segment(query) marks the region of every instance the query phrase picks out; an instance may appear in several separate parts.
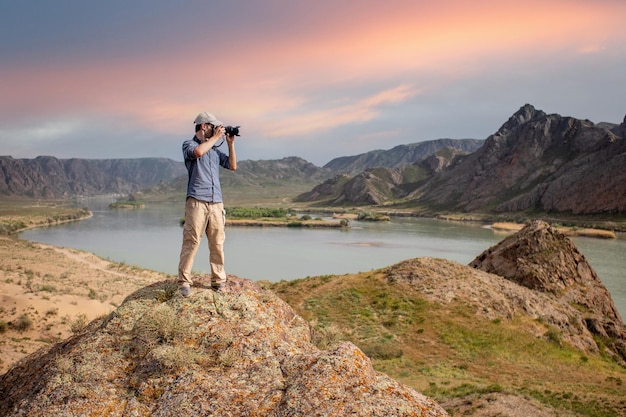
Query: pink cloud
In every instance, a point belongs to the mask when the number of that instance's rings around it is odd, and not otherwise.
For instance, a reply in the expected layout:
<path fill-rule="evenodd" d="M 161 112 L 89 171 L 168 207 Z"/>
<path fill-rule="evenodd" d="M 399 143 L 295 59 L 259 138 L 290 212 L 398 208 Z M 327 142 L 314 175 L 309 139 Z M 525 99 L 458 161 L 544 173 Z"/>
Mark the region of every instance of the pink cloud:
<path fill-rule="evenodd" d="M 53 66 L 24 68 L 2 75 L 0 82 L 3 98 L 0 111 L 16 118 L 34 113 L 52 116 L 64 112 L 95 117 L 101 113 L 118 114 L 130 123 L 134 120 L 160 131 L 175 132 L 197 112 L 203 110 L 254 119 L 260 124 L 270 115 L 283 114 L 286 119 L 268 125 L 265 130 L 268 134 L 280 136 L 302 134 L 343 124 L 367 121 L 377 116 L 377 105 L 403 101 L 419 93 L 416 86 L 401 86 L 350 104 L 333 105 L 331 97 L 316 111 L 305 110 L 306 95 L 331 86 L 355 88 L 360 85 L 392 79 L 398 75 L 429 72 L 438 76 L 461 77 L 484 69 L 492 59 L 530 61 L 536 54 L 567 50 L 578 53 L 601 51 L 606 40 L 622 36 L 620 18 L 626 14 L 626 6 L 620 2 L 606 3 L 563 1 L 530 1 L 525 3 L 481 0 L 472 2 L 390 2 L 384 7 L 367 7 L 367 2 L 342 2 L 335 13 L 326 13 L 322 10 L 312 16 L 313 22 L 292 33 L 274 33 L 268 38 L 262 33 L 247 33 L 244 26 L 233 32 L 229 43 L 238 47 L 223 49 L 219 55 L 198 56 L 196 44 L 164 52 L 164 56 L 138 56 L 129 60 L 95 60 L 65 66 L 61 58 Z"/>
<path fill-rule="evenodd" d="M 403 85 L 392 89 L 387 90 L 353 103 L 331 106 L 319 111 L 307 112 L 293 116 L 281 118 L 279 122 L 267 123 L 265 127 L 265 135 L 272 137 L 294 136 L 326 131 L 341 125 L 363 122 L 370 120 L 377 116 L 379 112 L 377 106 L 402 102 L 414 96 L 419 93 L 411 86 Z"/>

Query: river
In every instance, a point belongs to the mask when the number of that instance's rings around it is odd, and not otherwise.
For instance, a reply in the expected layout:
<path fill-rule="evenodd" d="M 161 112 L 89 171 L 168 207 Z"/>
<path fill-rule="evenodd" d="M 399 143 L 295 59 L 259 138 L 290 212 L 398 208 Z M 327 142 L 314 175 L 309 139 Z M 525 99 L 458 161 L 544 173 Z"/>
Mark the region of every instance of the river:
<path fill-rule="evenodd" d="M 254 228 L 228 227 L 225 248 L 227 272 L 243 278 L 274 281 L 289 280 L 311 276 L 364 272 L 391 265 L 404 260 L 417 257 L 437 257 L 467 264 L 483 251 L 501 241 L 507 235 L 476 224 L 417 218 L 394 218 L 389 222 L 352 222 L 349 229 Z M 142 210 L 113 210 L 108 208 L 108 202 L 101 199 L 90 199 L 83 203 L 93 211 L 93 217 L 86 220 L 49 227 L 32 229 L 21 233 L 19 238 L 88 251 L 107 259 L 171 274 L 176 274 L 183 230 L 178 222 L 184 214 L 184 206 L 180 204 L 149 205 Z M 626 251 L 626 237 L 621 233 L 616 239 L 573 238 L 574 243 L 585 256 L 611 294 L 622 317 L 626 314 L 626 260 L 623 255 Z M 196 257 L 194 271 L 200 273 L 208 272 L 208 245 L 205 238 Z"/>

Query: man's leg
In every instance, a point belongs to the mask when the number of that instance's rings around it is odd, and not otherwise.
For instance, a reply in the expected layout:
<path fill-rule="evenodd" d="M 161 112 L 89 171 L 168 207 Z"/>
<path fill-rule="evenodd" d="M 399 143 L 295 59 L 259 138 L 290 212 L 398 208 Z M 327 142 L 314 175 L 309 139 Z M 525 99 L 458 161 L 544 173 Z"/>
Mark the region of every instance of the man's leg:
<path fill-rule="evenodd" d="M 226 275 L 224 265 L 224 256 L 223 247 L 225 239 L 225 213 L 223 203 L 216 203 L 214 204 L 209 204 L 209 220 L 207 225 L 206 232 L 209 241 L 210 261 L 211 270 L 212 274 L 211 279 L 212 285 L 217 286 L 221 285 L 226 282 Z"/>
<path fill-rule="evenodd" d="M 185 223 L 183 229 L 183 241 L 180 255 L 180 259 L 178 269 L 178 281 L 179 287 L 185 287 L 189 288 L 193 283 L 191 277 L 191 272 L 194 260 L 196 254 L 204 231 L 206 226 L 207 216 L 206 203 L 201 202 L 191 197 L 186 199 L 185 212 Z"/>

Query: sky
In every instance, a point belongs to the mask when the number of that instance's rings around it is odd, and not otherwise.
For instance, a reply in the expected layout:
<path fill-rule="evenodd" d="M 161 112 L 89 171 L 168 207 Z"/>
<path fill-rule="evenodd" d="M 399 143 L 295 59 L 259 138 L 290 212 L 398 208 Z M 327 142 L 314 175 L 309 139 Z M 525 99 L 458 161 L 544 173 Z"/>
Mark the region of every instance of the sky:
<path fill-rule="evenodd" d="M 526 103 L 546 112 L 599 122 L 622 123 L 626 110 L 626 3 L 622 0 L 525 0 L 385 0 L 110 0 L 99 2 L 76 0 L 0 0 L 0 154 L 25 159 L 47 154 L 59 158 L 119 158 L 164 157 L 182 161 L 181 143 L 194 135 L 193 121 L 198 112 L 211 112 L 226 125 L 241 125 L 241 136 L 235 140 L 238 160 L 271 160 L 296 155 L 320 167 L 334 158 L 438 138 L 486 139 Z"/>

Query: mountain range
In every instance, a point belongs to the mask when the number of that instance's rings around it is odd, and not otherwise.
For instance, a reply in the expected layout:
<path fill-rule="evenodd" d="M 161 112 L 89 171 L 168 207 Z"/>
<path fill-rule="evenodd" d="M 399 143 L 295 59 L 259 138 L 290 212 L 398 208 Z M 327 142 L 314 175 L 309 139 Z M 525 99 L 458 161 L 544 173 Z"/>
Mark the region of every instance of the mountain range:
<path fill-rule="evenodd" d="M 494 134 L 487 138 L 483 146 L 474 153 L 459 158 L 439 174 L 431 177 L 425 184 L 412 192 L 411 199 L 438 211 L 470 212 L 474 211 L 515 212 L 532 210 L 549 213 L 554 212 L 578 214 L 617 214 L 626 212 L 626 119 L 621 125 L 595 124 L 590 121 L 547 114 L 526 104 L 517 112 Z"/>
<path fill-rule="evenodd" d="M 358 155 L 335 158 L 320 168 L 296 156 L 278 160 L 240 161 L 236 172 L 222 171 L 224 192 L 244 196 L 264 195 L 319 206 L 368 206 L 405 209 L 424 215 L 451 213 L 513 213 L 528 212 L 620 216 L 626 211 L 626 129 L 626 124 L 598 123 L 543 112 L 526 103 L 487 139 L 441 139 L 397 146 L 388 150 L 376 150 Z M 182 162 L 160 158 L 93 160 L 65 159 L 43 156 L 32 159 L 18 159 L 0 156 L 0 195 L 39 198 L 65 198 L 70 196 L 133 192 L 149 188 L 154 192 L 185 193 L 186 172 Z"/>
<path fill-rule="evenodd" d="M 341 174 L 300 195 L 295 199 L 318 205 L 369 205 L 410 208 L 422 214 L 489 212 L 494 213 L 528 212 L 619 215 L 626 211 L 626 119 L 621 125 L 593 122 L 554 114 L 549 115 L 528 104 L 521 108 L 474 152 L 464 153 L 454 149 L 440 149 L 426 158 L 397 168 L 381 167 L 368 169 L 354 176 Z"/>
<path fill-rule="evenodd" d="M 58 159 L 52 156 L 42 156 L 32 159 L 15 159 L 10 156 L 0 156 L 0 195 L 48 199 L 53 199 L 116 193 L 129 193 L 186 174 L 183 164 L 166 158 L 112 159 L 93 160 L 87 159 Z"/>

